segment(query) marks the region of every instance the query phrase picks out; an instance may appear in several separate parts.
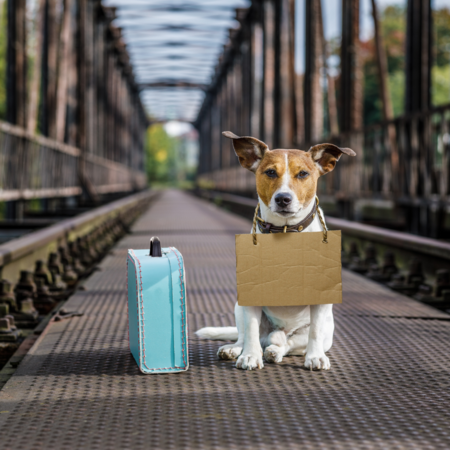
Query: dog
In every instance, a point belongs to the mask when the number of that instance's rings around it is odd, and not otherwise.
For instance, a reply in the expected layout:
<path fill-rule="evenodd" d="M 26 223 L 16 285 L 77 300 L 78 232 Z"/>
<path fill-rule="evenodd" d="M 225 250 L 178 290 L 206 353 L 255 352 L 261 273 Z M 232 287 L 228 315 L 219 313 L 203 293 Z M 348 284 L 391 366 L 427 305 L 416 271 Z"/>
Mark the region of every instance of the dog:
<path fill-rule="evenodd" d="M 251 370 L 263 368 L 263 356 L 267 363 L 279 363 L 286 355 L 305 355 L 304 367 L 311 370 L 330 370 L 330 362 L 325 353 L 332 347 L 334 328 L 332 304 L 303 306 L 260 307 L 239 306 L 236 302 L 235 309 L 236 327 L 206 327 L 195 332 L 200 339 L 221 340 L 235 340 L 235 343 L 222 346 L 218 351 L 219 358 L 226 360 L 237 360 L 236 367 L 240 369 Z M 315 214 L 317 184 L 319 177 L 332 171 L 342 154 L 355 157 L 355 152 L 348 148 L 340 148 L 332 144 L 322 144 L 311 147 L 309 151 L 280 149 L 270 150 L 264 142 L 249 136 L 240 137 L 231 132 L 227 131 L 222 133 L 226 137 L 232 139 L 234 149 L 242 167 L 255 173 L 261 218 L 268 228 L 296 226 L 304 222 L 307 226 L 301 232 L 321 232 L 323 228 L 319 218 L 319 214 Z M 258 225 L 257 232 L 262 232 Z"/>

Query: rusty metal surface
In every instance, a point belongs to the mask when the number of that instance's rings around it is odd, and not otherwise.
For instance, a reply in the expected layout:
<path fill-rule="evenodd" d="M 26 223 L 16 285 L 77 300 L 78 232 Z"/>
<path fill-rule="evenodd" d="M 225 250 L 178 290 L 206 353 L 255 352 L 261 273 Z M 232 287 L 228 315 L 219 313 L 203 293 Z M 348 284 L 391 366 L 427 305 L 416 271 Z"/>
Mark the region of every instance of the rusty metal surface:
<path fill-rule="evenodd" d="M 203 449 L 270 448 L 333 449 L 446 449 L 450 447 L 449 414 L 450 388 L 450 360 L 449 356 L 450 316 L 392 292 L 357 275 L 344 271 L 344 303 L 335 307 L 336 327 L 334 344 L 329 354 L 333 368 L 328 372 L 310 372 L 302 369 L 303 357 L 286 357 L 281 364 L 266 364 L 264 370 L 248 372 L 235 369 L 233 362 L 216 360 L 216 352 L 221 343 L 198 341 L 192 332 L 203 325 L 229 325 L 233 323 L 232 307 L 235 299 L 234 231 L 249 232 L 249 222 L 183 193 L 168 190 L 134 226 L 133 233 L 122 240 L 86 283 L 87 291 L 80 291 L 69 300 L 65 309 L 81 312 L 85 315 L 53 324 L 39 340 L 0 393 L 0 449 Z M 166 375 L 141 375 L 128 349 L 126 309 L 125 258 L 127 248 L 144 248 L 156 229 L 163 244 L 176 246 L 184 254 L 187 270 L 191 368 L 187 373 Z"/>

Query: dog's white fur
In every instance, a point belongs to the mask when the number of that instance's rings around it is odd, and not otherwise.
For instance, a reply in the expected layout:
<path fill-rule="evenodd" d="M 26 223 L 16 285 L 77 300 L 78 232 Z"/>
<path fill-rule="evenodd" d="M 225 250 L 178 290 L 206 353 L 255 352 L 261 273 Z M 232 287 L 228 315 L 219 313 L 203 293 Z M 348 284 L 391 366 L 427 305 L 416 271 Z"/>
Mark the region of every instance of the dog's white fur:
<path fill-rule="evenodd" d="M 236 328 L 232 327 L 215 328 L 211 327 L 203 328 L 196 332 L 197 336 L 203 339 L 224 340 L 238 340 L 234 343 L 219 347 L 218 356 L 222 359 L 232 360 L 237 359 L 236 367 L 248 370 L 263 368 L 263 358 L 270 363 L 278 363 L 287 355 L 305 355 L 304 367 L 313 370 L 330 370 L 330 362 L 325 353 L 331 348 L 333 339 L 334 323 L 331 304 L 325 305 L 269 307 L 259 307 L 239 306 L 236 302 L 235 311 Z M 286 168 L 280 188 L 273 194 L 268 208 L 259 198 L 261 214 L 263 220 L 277 226 L 292 225 L 297 223 L 304 219 L 312 209 L 315 199 L 306 205 L 301 205 L 295 193 L 289 188 L 288 154 L 285 158 Z M 275 196 L 280 193 L 289 193 L 294 198 L 289 208 L 294 212 L 290 217 L 284 217 L 276 213 Z M 302 232 L 317 232 L 323 229 L 317 214 L 315 220 Z"/>

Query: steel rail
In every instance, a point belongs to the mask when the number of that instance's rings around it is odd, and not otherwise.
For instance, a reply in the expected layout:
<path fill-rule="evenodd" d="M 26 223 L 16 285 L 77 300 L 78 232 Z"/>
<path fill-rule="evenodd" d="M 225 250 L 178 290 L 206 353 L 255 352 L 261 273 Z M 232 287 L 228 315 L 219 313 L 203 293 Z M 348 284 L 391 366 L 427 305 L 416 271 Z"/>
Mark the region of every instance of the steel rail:
<path fill-rule="evenodd" d="M 36 260 L 42 259 L 46 260 L 49 253 L 53 251 L 57 251 L 58 247 L 85 235 L 109 219 L 125 219 L 126 215 L 136 208 L 142 210 L 157 193 L 153 191 L 146 190 L 107 204 L 81 214 L 75 217 L 63 220 L 55 224 L 0 245 L 0 265 L 2 277 L 15 284 L 19 276 L 20 270 L 28 270 L 33 271 Z"/>
<path fill-rule="evenodd" d="M 382 228 L 327 216 L 326 220 L 327 224 L 330 229 L 339 229 L 345 235 L 396 247 L 412 252 L 434 257 L 438 257 L 450 261 L 450 243 L 440 241 L 403 232 L 394 231 Z M 220 200 L 243 207 L 249 207 L 249 212 L 253 212 L 256 205 L 256 200 L 236 195 L 214 191 L 201 190 L 199 194 L 203 197 L 212 200 Z"/>

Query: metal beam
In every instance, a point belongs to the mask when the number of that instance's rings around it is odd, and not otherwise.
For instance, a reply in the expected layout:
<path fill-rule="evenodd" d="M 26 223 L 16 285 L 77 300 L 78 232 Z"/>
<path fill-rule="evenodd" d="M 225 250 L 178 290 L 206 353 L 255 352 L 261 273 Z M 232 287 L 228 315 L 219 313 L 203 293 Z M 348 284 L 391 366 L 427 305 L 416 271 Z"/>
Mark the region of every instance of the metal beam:
<path fill-rule="evenodd" d="M 264 74 L 264 94 L 263 98 L 264 110 L 264 117 L 263 138 L 266 144 L 272 149 L 274 142 L 275 98 L 275 72 L 276 68 L 275 61 L 275 24 L 275 3 L 271 0 L 264 0 Z"/>
<path fill-rule="evenodd" d="M 323 133 L 323 98 L 322 87 L 320 82 L 323 56 L 321 38 L 322 40 L 320 22 L 322 19 L 321 15 L 320 0 L 310 0 L 305 3 L 306 7 L 305 13 L 306 17 L 305 40 L 305 65 L 304 88 L 304 102 L 305 142 L 313 142 L 321 138 Z"/>
<path fill-rule="evenodd" d="M 422 110 L 426 110 L 430 107 L 431 73 L 431 0 L 408 0 L 407 19 L 406 68 L 405 69 L 406 79 L 405 102 L 405 112 L 417 112 Z"/>
<path fill-rule="evenodd" d="M 160 81 L 158 82 L 143 82 L 138 84 L 139 89 L 169 88 L 176 88 L 195 89 L 206 90 L 209 86 L 205 84 L 186 81 Z"/>
<path fill-rule="evenodd" d="M 7 121 L 23 127 L 26 125 L 26 26 L 26 4 L 25 0 L 8 0 L 7 6 L 8 16 L 8 23 L 7 70 Z"/>
<path fill-rule="evenodd" d="M 341 72 L 340 95 L 341 125 L 341 131 L 348 131 L 361 128 L 363 124 L 362 78 L 362 74 L 360 60 L 359 24 L 360 16 L 360 0 L 342 0 L 342 32 L 341 55 Z"/>
<path fill-rule="evenodd" d="M 280 7 L 279 27 L 280 31 L 279 54 L 280 108 L 280 118 L 278 126 L 280 130 L 278 141 L 280 146 L 284 148 L 291 148 L 294 140 L 295 120 L 295 100 L 294 79 L 295 75 L 294 66 L 294 31 L 292 28 L 293 23 L 291 15 L 295 10 L 295 0 L 280 0 Z"/>

